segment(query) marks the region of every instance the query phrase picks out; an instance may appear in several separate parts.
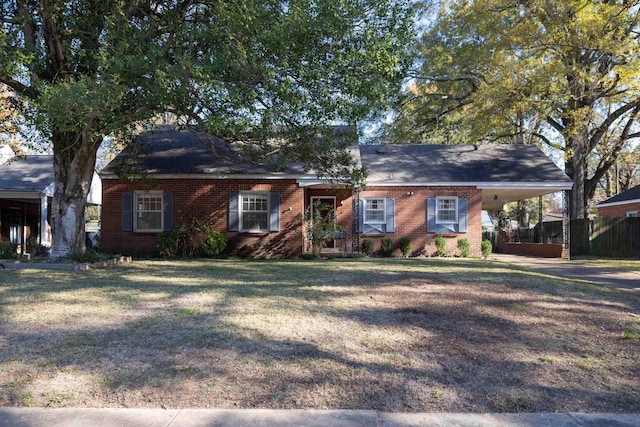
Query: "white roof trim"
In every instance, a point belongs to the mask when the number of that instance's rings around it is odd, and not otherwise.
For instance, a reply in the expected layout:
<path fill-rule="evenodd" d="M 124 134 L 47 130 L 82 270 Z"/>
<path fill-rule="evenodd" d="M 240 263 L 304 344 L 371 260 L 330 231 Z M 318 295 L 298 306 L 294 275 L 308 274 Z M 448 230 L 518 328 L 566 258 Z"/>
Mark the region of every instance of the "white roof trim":
<path fill-rule="evenodd" d="M 543 190 L 553 190 L 557 191 L 566 190 L 571 190 L 573 186 L 573 182 L 404 182 L 400 181 L 396 182 L 386 182 L 367 181 L 367 186 L 393 187 L 412 186 L 434 187 L 455 186 L 477 187 L 479 189 L 520 189 Z M 146 175 L 155 179 L 191 179 L 214 180 L 251 179 L 274 180 L 289 179 L 296 180 L 301 187 L 336 183 L 336 180 L 318 179 L 316 175 L 306 174 L 307 175 L 287 174 L 264 174 L 260 175 L 242 174 L 153 174 L 151 173 Z M 116 174 L 104 174 L 101 179 L 120 179 Z"/>
<path fill-rule="evenodd" d="M 571 190 L 573 186 L 573 182 L 382 182 L 368 181 L 367 186 L 379 186 L 383 187 L 392 186 L 429 186 L 433 187 L 454 186 L 459 186 L 476 187 L 479 189 L 520 189 L 543 190 Z"/>
<path fill-rule="evenodd" d="M 27 199 L 40 200 L 44 196 L 48 195 L 40 191 L 0 191 L 0 199 Z"/>
<path fill-rule="evenodd" d="M 627 200 L 623 201 L 606 203 L 601 203 L 596 205 L 596 208 L 608 207 L 617 206 L 635 203 L 640 203 L 640 199 L 630 199 L 632 200 Z"/>
<path fill-rule="evenodd" d="M 156 179 L 192 179 L 215 180 L 247 179 L 257 179 L 272 180 L 289 179 L 300 180 L 317 179 L 316 175 L 279 174 L 267 175 L 235 174 L 156 174 L 150 173 L 143 175 Z M 122 178 L 115 174 L 105 174 L 100 178 L 105 179 L 119 179 Z"/>

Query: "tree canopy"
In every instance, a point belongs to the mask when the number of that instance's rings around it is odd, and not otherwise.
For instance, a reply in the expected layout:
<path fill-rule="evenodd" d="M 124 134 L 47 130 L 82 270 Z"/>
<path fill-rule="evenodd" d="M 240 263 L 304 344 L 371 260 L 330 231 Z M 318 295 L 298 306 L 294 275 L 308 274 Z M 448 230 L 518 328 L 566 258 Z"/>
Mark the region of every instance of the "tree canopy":
<path fill-rule="evenodd" d="M 0 5 L 0 82 L 8 86 L 24 108 L 23 112 L 53 144 L 56 185 L 52 212 L 53 258 L 85 250 L 81 231 L 82 213 L 96 159 L 96 151 L 106 135 L 120 132 L 167 111 L 212 134 L 227 139 L 242 139 L 249 135 L 257 142 L 280 137 L 279 154 L 299 159 L 326 172 L 334 162 L 347 159 L 342 148 L 322 153 L 316 138 L 308 137 L 327 125 L 335 123 L 353 125 L 385 108 L 390 98 L 397 94 L 409 60 L 408 47 L 413 39 L 413 8 L 408 0 L 322 0 L 244 0 L 240 1 L 150 0 L 115 1 L 111 0 L 1 0 Z"/>
<path fill-rule="evenodd" d="M 439 14 L 419 42 L 419 63 L 393 129 L 396 138 L 452 142 L 531 142 L 564 151 L 565 171 L 574 181 L 571 202 L 571 218 L 585 218 L 588 199 L 593 196 L 597 184 L 628 143 L 639 136 L 637 120 L 640 109 L 640 58 L 638 54 L 638 13 L 640 2 L 635 0 L 531 0 L 520 2 L 505 0 L 446 0 L 441 2 Z"/>

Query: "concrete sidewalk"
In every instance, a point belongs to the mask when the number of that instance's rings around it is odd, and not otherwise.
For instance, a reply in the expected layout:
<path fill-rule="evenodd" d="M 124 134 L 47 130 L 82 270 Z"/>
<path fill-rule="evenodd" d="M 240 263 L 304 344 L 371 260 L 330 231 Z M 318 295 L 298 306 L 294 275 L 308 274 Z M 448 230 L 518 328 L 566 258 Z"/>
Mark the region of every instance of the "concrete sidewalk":
<path fill-rule="evenodd" d="M 640 427 L 640 414 L 531 413 L 527 414 L 508 414 L 424 413 L 413 414 L 403 413 L 388 413 L 369 410 L 293 410 L 241 409 L 237 410 L 215 409 L 102 409 L 58 408 L 54 409 L 38 408 L 0 408 L 0 426 L 23 427 L 49 426 L 54 427 L 114 427 L 118 426 L 173 427 L 238 427 L 242 426 L 261 427 L 288 427 L 299 426 L 322 427 L 410 427 L 424 426 L 451 427 L 513 427 L 517 426 L 538 427 Z"/>
<path fill-rule="evenodd" d="M 640 293 L 640 275 L 630 272 L 626 272 L 609 268 L 595 266 L 591 264 L 574 260 L 569 261 L 556 258 L 543 258 L 527 256 L 504 254 L 492 254 L 489 258 L 490 260 L 512 264 L 517 266 L 571 279 L 586 281 L 592 283 L 616 288 L 627 291 Z"/>

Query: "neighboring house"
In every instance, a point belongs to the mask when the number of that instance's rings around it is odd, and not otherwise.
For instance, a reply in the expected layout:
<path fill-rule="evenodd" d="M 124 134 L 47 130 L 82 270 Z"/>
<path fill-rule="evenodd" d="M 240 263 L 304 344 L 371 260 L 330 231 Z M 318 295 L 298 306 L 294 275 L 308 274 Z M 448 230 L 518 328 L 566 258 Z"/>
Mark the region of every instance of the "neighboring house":
<path fill-rule="evenodd" d="M 595 206 L 597 207 L 598 217 L 617 217 L 621 218 L 628 217 L 640 217 L 640 186 L 636 186 L 604 201 Z"/>
<path fill-rule="evenodd" d="M 366 187 L 360 191 L 335 185 L 303 170 L 300 164 L 291 163 L 283 170 L 276 170 L 266 164 L 246 162 L 220 140 L 191 131 L 161 125 L 156 131 L 144 133 L 101 172 L 103 193 L 101 248 L 106 251 L 125 253 L 147 253 L 156 251 L 157 235 L 173 228 L 196 216 L 207 218 L 230 242 L 231 254 L 255 257 L 293 257 L 312 249 L 305 236 L 303 220 L 305 210 L 317 202 L 334 209 L 337 223 L 345 230 L 348 251 L 359 251 L 358 242 L 367 237 L 373 239 L 377 250 L 383 237 L 390 237 L 396 246 L 400 237 L 409 236 L 415 254 L 431 255 L 436 251 L 434 240 L 436 236 L 445 236 L 450 254 L 455 252 L 457 238 L 468 238 L 473 255 L 480 255 L 482 210 L 501 210 L 506 202 L 571 189 L 571 180 L 535 146 L 493 145 L 363 145 L 351 148 L 354 160 L 368 171 Z"/>
<path fill-rule="evenodd" d="M 51 208 L 51 201 L 54 191 L 53 155 L 34 155 L 16 156 L 8 145 L 2 145 L 0 149 L 0 241 L 9 241 L 17 245 L 21 254 L 26 251 L 27 240 L 45 246 L 50 246 L 51 242 L 50 212 Z M 101 185 L 99 176 L 95 173 L 87 203 L 97 205 L 101 204 Z"/>

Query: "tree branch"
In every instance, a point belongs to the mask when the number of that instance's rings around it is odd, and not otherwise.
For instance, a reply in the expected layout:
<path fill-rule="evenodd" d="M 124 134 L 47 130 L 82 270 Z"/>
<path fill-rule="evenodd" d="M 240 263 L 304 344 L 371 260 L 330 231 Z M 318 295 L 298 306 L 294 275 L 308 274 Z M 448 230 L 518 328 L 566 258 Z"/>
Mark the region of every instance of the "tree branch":
<path fill-rule="evenodd" d="M 0 83 L 4 84 L 10 88 L 14 91 L 30 98 L 33 99 L 38 95 L 37 91 L 31 87 L 12 79 L 8 78 L 4 76 L 0 75 Z"/>

